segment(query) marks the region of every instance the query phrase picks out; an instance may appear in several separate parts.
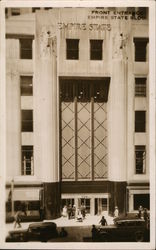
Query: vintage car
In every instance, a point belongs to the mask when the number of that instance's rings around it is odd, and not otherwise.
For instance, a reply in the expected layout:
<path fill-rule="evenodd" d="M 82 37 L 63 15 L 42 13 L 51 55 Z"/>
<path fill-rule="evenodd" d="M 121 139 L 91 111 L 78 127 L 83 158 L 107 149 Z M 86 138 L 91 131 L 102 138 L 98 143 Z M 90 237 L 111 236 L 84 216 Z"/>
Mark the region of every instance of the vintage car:
<path fill-rule="evenodd" d="M 39 223 L 33 223 L 29 225 L 28 229 L 22 230 L 22 229 L 11 231 L 9 231 L 9 233 L 7 237 L 6 238 L 6 242 L 18 242 L 37 241 L 46 242 L 49 240 L 53 238 L 57 238 L 58 237 L 58 233 L 56 224 L 52 222 L 43 222 Z"/>
<path fill-rule="evenodd" d="M 146 222 L 142 219 L 134 218 L 122 217 L 124 218 L 116 218 L 114 221 L 114 225 L 106 226 L 101 226 L 98 230 L 98 232 L 97 241 L 105 242 L 103 241 L 114 242 L 125 242 L 123 241 L 132 242 L 138 242 L 149 241 L 149 229 Z"/>

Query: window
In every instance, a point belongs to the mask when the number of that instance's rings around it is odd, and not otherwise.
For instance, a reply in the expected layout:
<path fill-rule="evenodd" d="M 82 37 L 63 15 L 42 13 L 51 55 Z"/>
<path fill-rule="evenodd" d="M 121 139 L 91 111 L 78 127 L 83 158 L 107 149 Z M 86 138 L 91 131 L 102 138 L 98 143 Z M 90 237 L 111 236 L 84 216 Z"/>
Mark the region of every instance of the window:
<path fill-rule="evenodd" d="M 53 8 L 52 7 L 45 7 L 44 10 L 48 10 Z"/>
<path fill-rule="evenodd" d="M 146 60 L 146 51 L 148 40 L 148 38 L 134 38 L 135 48 L 135 61 L 138 62 L 145 62 Z"/>
<path fill-rule="evenodd" d="M 33 130 L 33 111 L 31 110 L 22 110 L 22 132 L 32 132 Z"/>
<path fill-rule="evenodd" d="M 135 111 L 135 132 L 145 132 L 146 128 L 145 129 L 146 117 L 146 112 L 144 111 Z"/>
<path fill-rule="evenodd" d="M 66 54 L 67 52 L 66 57 L 68 59 L 76 60 L 79 59 L 79 39 L 66 39 L 66 43 L 67 49 Z"/>
<path fill-rule="evenodd" d="M 141 194 L 134 194 L 133 199 L 134 203 L 133 201 L 134 206 L 134 210 L 138 210 L 139 206 L 141 205 L 143 207 L 148 209 L 149 211 L 150 207 L 150 198 L 149 194 L 143 194 L 139 193 Z"/>
<path fill-rule="evenodd" d="M 90 40 L 90 60 L 102 60 L 102 46 L 103 40 Z"/>
<path fill-rule="evenodd" d="M 11 8 L 11 15 L 14 16 L 20 15 L 20 8 Z"/>
<path fill-rule="evenodd" d="M 135 78 L 135 96 L 137 97 L 141 96 L 139 97 L 146 97 L 146 78 Z"/>
<path fill-rule="evenodd" d="M 32 83 L 32 76 L 21 76 L 20 79 L 21 94 L 21 96 L 32 96 L 33 92 Z"/>
<path fill-rule="evenodd" d="M 37 11 L 35 10 L 40 10 L 40 7 L 34 7 L 33 9 L 32 7 L 32 12 L 35 13 Z"/>
<path fill-rule="evenodd" d="M 136 174 L 144 174 L 145 172 L 145 168 L 146 154 L 146 150 L 144 145 L 139 145 L 135 146 L 135 162 L 136 166 L 135 168 Z"/>
<path fill-rule="evenodd" d="M 138 20 L 143 20 L 148 18 L 148 8 L 146 7 L 127 7 L 127 11 L 131 12 L 132 14 L 132 15 L 131 19 L 134 20 L 140 19 Z"/>
<path fill-rule="evenodd" d="M 33 163 L 33 146 L 22 146 L 22 175 L 32 175 L 34 174 Z"/>
<path fill-rule="evenodd" d="M 140 15 L 142 18 L 143 19 L 147 19 L 148 13 L 148 8 L 146 7 L 139 7 L 138 10 L 140 14 Z"/>
<path fill-rule="evenodd" d="M 28 38 L 21 38 L 20 41 L 20 58 L 23 59 L 32 59 L 32 39 Z"/>
<path fill-rule="evenodd" d="M 61 199 L 61 204 L 63 209 L 64 206 L 69 206 L 70 203 L 73 207 L 74 203 L 74 198 L 70 198 L 68 199 Z"/>

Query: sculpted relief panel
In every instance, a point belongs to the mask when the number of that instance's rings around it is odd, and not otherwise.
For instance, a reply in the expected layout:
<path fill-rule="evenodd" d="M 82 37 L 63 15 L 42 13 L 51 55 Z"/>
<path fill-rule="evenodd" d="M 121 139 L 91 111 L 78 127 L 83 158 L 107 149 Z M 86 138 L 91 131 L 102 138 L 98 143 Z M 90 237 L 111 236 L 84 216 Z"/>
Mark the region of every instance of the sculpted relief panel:
<path fill-rule="evenodd" d="M 40 37 L 39 35 L 40 42 L 39 40 L 40 46 L 40 57 L 48 57 L 52 55 L 56 56 L 57 52 L 57 48 L 56 41 L 57 41 L 56 34 L 54 31 L 54 27 L 52 26 L 44 26 L 41 28 Z"/>

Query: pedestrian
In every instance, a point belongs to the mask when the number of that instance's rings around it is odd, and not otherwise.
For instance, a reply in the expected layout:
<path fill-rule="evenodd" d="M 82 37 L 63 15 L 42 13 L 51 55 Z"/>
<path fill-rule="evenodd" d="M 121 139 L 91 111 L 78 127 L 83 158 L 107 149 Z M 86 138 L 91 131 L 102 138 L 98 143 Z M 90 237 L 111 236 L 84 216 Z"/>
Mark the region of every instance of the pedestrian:
<path fill-rule="evenodd" d="M 119 215 L 119 211 L 117 206 L 115 206 L 114 214 L 114 218 L 117 218 Z"/>
<path fill-rule="evenodd" d="M 102 225 L 100 226 L 104 226 L 108 225 L 106 220 L 104 216 L 103 215 L 99 223 Z"/>
<path fill-rule="evenodd" d="M 91 229 L 92 237 L 92 241 L 96 242 L 98 239 L 99 233 L 96 227 L 94 226 L 96 225 L 92 225 L 92 231 Z"/>
<path fill-rule="evenodd" d="M 76 205 L 74 203 L 72 210 L 72 217 L 75 218 L 76 216 Z"/>
<path fill-rule="evenodd" d="M 143 206 L 142 208 L 141 204 L 138 209 L 138 218 L 141 219 L 142 217 Z"/>
<path fill-rule="evenodd" d="M 18 228 L 21 228 L 21 223 L 20 225 L 21 219 L 21 211 L 20 210 L 16 212 L 14 218 L 15 220 L 14 227 L 15 229 L 17 224 L 18 224 Z"/>
<path fill-rule="evenodd" d="M 69 220 L 71 218 L 72 214 L 72 207 L 70 203 L 67 209 L 68 217 Z"/>
<path fill-rule="evenodd" d="M 144 218 L 146 224 L 146 228 L 148 228 L 149 221 L 149 217 L 147 209 L 148 208 L 144 208 L 143 214 L 143 218 Z"/>
<path fill-rule="evenodd" d="M 67 217 L 67 208 L 66 204 L 63 208 L 62 215 L 63 217 Z"/>
<path fill-rule="evenodd" d="M 83 202 L 81 205 L 81 213 L 84 220 L 85 218 L 86 212 L 86 208 Z"/>
<path fill-rule="evenodd" d="M 44 218 L 44 209 L 41 205 L 39 209 L 40 218 L 41 222 Z"/>
<path fill-rule="evenodd" d="M 67 237 L 68 233 L 67 232 L 64 228 L 65 227 L 62 227 L 59 235 L 61 237 Z"/>
<path fill-rule="evenodd" d="M 77 221 L 79 222 L 83 222 L 83 219 L 81 211 L 78 209 L 77 212 Z"/>

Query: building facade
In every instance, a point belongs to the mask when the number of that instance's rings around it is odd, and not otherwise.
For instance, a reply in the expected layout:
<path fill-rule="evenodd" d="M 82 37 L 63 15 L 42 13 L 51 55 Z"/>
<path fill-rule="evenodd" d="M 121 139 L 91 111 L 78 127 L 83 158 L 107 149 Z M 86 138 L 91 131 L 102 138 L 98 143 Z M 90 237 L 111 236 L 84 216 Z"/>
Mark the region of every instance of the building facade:
<path fill-rule="evenodd" d="M 149 79 L 149 35 L 148 8 L 109 8 L 43 8 L 39 10 L 29 8 L 21 9 L 6 9 L 6 62 L 7 74 L 6 78 L 7 102 L 7 167 L 6 200 L 8 209 L 16 210 L 20 201 L 26 204 L 28 211 L 43 208 L 46 220 L 60 216 L 62 207 L 69 204 L 80 206 L 84 203 L 88 214 L 94 215 L 100 214 L 104 211 L 112 215 L 115 206 L 119 207 L 120 213 L 135 212 L 140 205 L 149 209 L 150 192 L 149 187 Z"/>

